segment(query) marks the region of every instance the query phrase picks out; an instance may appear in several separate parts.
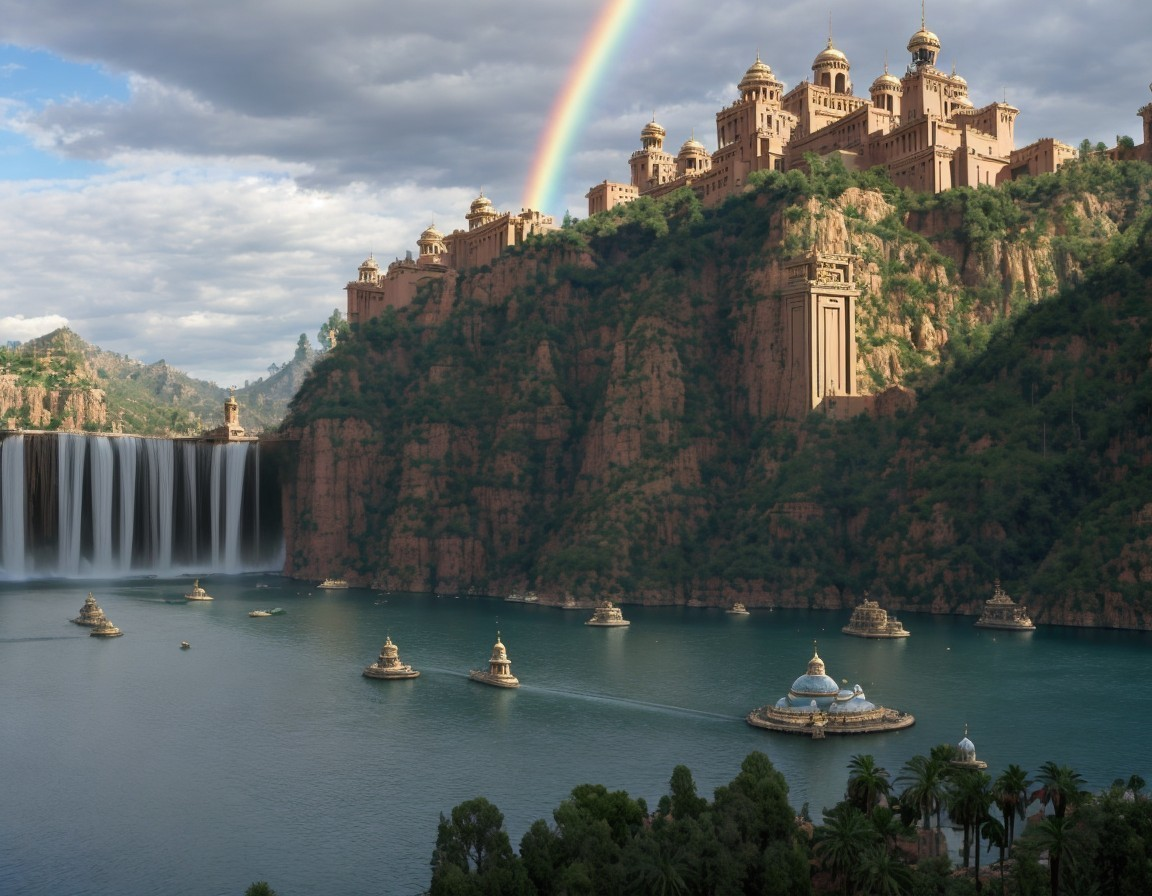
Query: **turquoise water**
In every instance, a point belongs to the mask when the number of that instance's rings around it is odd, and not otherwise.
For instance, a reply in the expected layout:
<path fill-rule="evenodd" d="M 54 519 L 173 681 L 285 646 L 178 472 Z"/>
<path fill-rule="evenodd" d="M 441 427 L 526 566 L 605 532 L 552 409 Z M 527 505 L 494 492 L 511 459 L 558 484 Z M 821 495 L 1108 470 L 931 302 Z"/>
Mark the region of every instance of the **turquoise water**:
<path fill-rule="evenodd" d="M 715 610 L 624 607 L 629 629 L 593 629 L 582 625 L 589 614 L 488 599 L 316 591 L 272 576 L 203 580 L 213 603 L 170 602 L 189 589 L 187 579 L 99 583 L 96 599 L 126 636 L 102 642 L 71 623 L 89 589 L 65 583 L 0 586 L 0 748 L 5 780 L 0 818 L 0 893 L 102 896 L 158 890 L 174 895 L 239 894 L 253 880 L 268 880 L 282 896 L 320 893 L 413 895 L 426 887 L 438 816 L 464 800 L 484 794 L 503 811 L 513 843 L 580 783 L 600 783 L 656 804 L 676 763 L 689 766 L 703 795 L 732 779 L 747 752 L 762 749 L 788 778 L 794 807 L 809 803 L 814 816 L 842 797 L 848 758 L 866 751 L 895 774 L 906 758 L 969 733 L 994 774 L 1013 761 L 1031 770 L 1047 759 L 1074 766 L 1095 789 L 1135 772 L 1152 781 L 1148 744 L 1152 731 L 1143 685 L 1152 636 L 1044 628 L 1027 635 L 975 630 L 968 619 L 901 616 L 913 637 L 884 643 L 842 636 L 848 613 L 777 611 L 736 618 Z M 916 713 L 918 724 L 906 732 L 818 741 L 752 729 L 742 721 L 749 709 L 780 698 L 806 666 L 815 639 L 831 677 L 861 685 L 872 701 Z M 513 692 L 468 682 L 468 669 L 484 667 L 498 629 L 522 686 Z M 422 678 L 400 683 L 362 678 L 388 633 Z M 277 606 L 287 609 L 283 616 L 249 619 L 248 610 Z"/>

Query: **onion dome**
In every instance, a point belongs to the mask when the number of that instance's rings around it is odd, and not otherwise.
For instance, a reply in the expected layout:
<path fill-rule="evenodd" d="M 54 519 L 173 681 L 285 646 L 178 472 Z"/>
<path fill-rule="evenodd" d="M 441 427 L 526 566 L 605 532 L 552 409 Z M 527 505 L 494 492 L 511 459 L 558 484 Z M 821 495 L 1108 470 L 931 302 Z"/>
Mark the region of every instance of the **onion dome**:
<path fill-rule="evenodd" d="M 491 660 L 499 662 L 507 661 L 507 652 L 505 647 L 502 643 L 498 634 L 497 639 L 492 649 Z"/>
<path fill-rule="evenodd" d="M 771 83 L 776 83 L 776 79 L 770 67 L 760 59 L 757 53 L 756 61 L 748 69 L 739 83 L 738 87 L 742 93 L 756 87 L 764 86 Z"/>

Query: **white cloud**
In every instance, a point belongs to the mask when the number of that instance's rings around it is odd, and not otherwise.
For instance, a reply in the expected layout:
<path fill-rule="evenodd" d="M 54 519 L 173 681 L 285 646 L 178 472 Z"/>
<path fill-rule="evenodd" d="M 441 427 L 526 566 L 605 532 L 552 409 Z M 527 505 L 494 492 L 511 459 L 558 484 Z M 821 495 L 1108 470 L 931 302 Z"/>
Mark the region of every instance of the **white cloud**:
<path fill-rule="evenodd" d="M 22 315 L 18 314 L 13 316 L 0 317 L 0 342 L 6 343 L 10 341 L 24 342 L 46 334 L 60 328 L 69 326 L 68 320 L 60 315 L 50 315 L 26 318 Z"/>

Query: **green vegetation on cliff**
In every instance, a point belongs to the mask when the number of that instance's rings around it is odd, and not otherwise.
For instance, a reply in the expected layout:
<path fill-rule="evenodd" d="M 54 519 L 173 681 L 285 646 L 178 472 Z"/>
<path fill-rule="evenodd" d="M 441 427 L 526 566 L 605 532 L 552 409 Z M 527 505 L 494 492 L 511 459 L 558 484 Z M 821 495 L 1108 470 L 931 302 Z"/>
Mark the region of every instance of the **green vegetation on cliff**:
<path fill-rule="evenodd" d="M 301 451 L 363 459 L 372 481 L 346 482 L 340 494 L 316 495 L 305 482 L 289 483 L 292 514 L 308 520 L 340 501 L 338 518 L 359 521 L 343 533 L 342 568 L 399 588 L 496 592 L 527 584 L 546 594 L 675 601 L 695 598 L 826 607 L 853 603 L 865 589 L 897 606 L 974 612 L 998 577 L 1044 621 L 1148 626 L 1152 617 L 1137 584 L 1152 575 L 1146 544 L 1149 449 L 1149 201 L 1152 169 L 1139 163 L 1080 162 L 1053 176 L 930 197 L 898 191 L 876 171 L 857 176 L 813 159 L 812 173 L 762 174 L 748 193 L 707 210 L 686 190 L 657 203 L 642 199 L 531 242 L 489 268 L 426 284 L 412 307 L 369 321 L 319 363 L 293 404 L 286 428 L 301 436 Z M 781 262 L 812 248 L 857 254 L 862 292 L 856 316 L 861 382 L 873 392 L 894 385 L 915 388 L 919 405 L 889 417 L 838 421 L 797 412 L 785 359 L 777 283 Z M 290 539 L 289 572 L 324 575 L 329 563 L 303 530 Z M 359 426 L 356 446 L 343 445 L 342 426 Z"/>

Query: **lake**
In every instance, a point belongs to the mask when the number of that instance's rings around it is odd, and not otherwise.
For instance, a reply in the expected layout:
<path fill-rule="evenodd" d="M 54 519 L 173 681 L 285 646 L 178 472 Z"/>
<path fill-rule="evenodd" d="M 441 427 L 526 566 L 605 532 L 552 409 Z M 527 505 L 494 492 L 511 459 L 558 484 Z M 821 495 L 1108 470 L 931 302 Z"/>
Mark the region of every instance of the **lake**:
<path fill-rule="evenodd" d="M 1033 772 L 1046 759 L 1074 766 L 1095 790 L 1134 773 L 1152 781 L 1152 724 L 1141 691 L 1152 639 L 1147 633 L 1042 628 L 1028 634 L 973 629 L 972 619 L 901 614 L 911 638 L 876 642 L 841 635 L 849 613 L 756 610 L 742 618 L 711 609 L 624 607 L 627 629 L 594 629 L 583 624 L 591 613 L 471 597 L 385 594 L 368 590 L 320 591 L 273 575 L 202 578 L 214 602 L 183 603 L 190 578 L 103 581 L 90 590 L 124 637 L 102 641 L 73 623 L 90 585 L 65 581 L 0 584 L 0 747 L 5 779 L 0 825 L 0 893 L 108 896 L 157 890 L 176 896 L 239 896 L 253 880 L 266 880 L 283 896 L 323 893 L 409 895 L 427 887 L 438 816 L 480 794 L 501 808 L 514 846 L 535 818 L 546 818 L 576 784 L 598 783 L 656 804 L 676 764 L 688 765 L 704 797 L 733 778 L 747 753 L 761 749 L 787 777 L 793 807 L 808 803 L 814 819 L 843 796 L 849 757 L 869 752 L 895 776 L 906 758 L 969 733 L 993 776 L 1013 761 Z M 906 732 L 817 740 L 753 729 L 742 721 L 748 710 L 779 698 L 805 669 L 815 639 L 830 676 L 863 687 L 871 701 L 915 713 L 918 723 Z M 515 691 L 470 683 L 468 669 L 485 667 L 498 630 L 522 686 Z M 393 683 L 362 678 L 388 634 L 422 677 Z M 250 619 L 249 610 L 276 606 L 286 614 Z"/>

